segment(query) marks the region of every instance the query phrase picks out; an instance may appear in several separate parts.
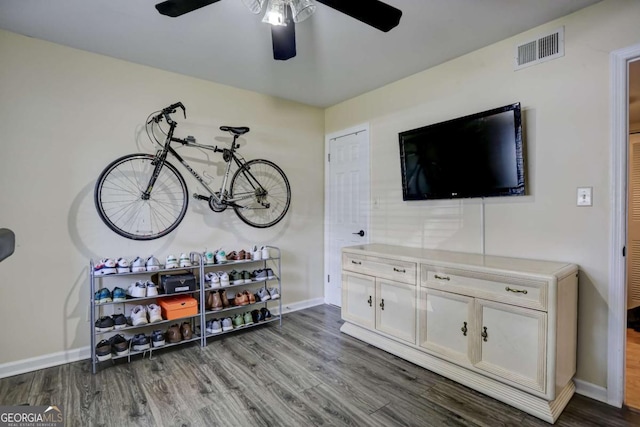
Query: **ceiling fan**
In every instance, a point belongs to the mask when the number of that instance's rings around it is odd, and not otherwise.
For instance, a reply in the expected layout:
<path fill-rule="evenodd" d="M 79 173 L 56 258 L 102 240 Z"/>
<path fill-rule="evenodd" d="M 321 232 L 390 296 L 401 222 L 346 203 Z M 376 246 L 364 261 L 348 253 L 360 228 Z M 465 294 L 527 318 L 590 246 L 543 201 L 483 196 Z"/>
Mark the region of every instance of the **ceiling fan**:
<path fill-rule="evenodd" d="M 265 3 L 267 3 L 266 12 L 262 21 L 271 25 L 272 42 L 274 59 L 279 60 L 287 60 L 296 56 L 295 31 L 295 24 L 303 21 L 315 12 L 316 6 L 313 0 L 242 0 L 252 13 L 257 14 L 261 12 Z M 386 33 L 398 25 L 403 11 L 378 0 L 315 0 L 318 2 L 341 12 Z M 154 5 L 159 13 L 171 17 L 177 17 L 214 3 L 220 0 L 168 0 Z"/>

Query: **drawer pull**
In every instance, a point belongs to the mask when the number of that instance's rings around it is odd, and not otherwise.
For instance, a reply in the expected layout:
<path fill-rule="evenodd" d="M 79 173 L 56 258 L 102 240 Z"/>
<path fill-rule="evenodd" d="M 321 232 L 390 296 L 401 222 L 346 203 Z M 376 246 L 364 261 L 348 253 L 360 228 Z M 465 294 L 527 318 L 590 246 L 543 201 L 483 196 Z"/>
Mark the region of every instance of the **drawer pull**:
<path fill-rule="evenodd" d="M 392 269 L 396 272 L 406 273 L 406 270 L 404 269 L 399 269 L 395 267 Z"/>
<path fill-rule="evenodd" d="M 463 322 L 464 324 L 462 328 L 461 327 L 461 331 L 462 331 L 464 336 L 468 335 L 467 334 L 468 329 L 467 328 L 467 322 Z"/>
<path fill-rule="evenodd" d="M 435 279 L 444 280 L 450 281 L 449 280 L 451 279 L 447 276 L 440 276 L 436 274 L 435 276 L 434 274 Z"/>
<path fill-rule="evenodd" d="M 484 342 L 487 342 L 488 335 L 487 331 L 487 327 L 483 327 L 483 332 L 481 334 L 482 337 Z"/>
<path fill-rule="evenodd" d="M 360 261 L 351 260 L 352 264 L 359 265 L 360 265 L 363 263 Z"/>
<path fill-rule="evenodd" d="M 367 301 L 370 307 L 372 307 L 372 297 L 370 294 L 368 301 Z"/>
<path fill-rule="evenodd" d="M 381 310 L 384 310 L 384 299 L 382 299 L 380 304 Z"/>
<path fill-rule="evenodd" d="M 521 293 L 525 295 L 529 293 L 528 292 L 526 289 L 524 290 L 513 289 L 507 286 L 505 289 L 507 291 L 517 293 Z"/>

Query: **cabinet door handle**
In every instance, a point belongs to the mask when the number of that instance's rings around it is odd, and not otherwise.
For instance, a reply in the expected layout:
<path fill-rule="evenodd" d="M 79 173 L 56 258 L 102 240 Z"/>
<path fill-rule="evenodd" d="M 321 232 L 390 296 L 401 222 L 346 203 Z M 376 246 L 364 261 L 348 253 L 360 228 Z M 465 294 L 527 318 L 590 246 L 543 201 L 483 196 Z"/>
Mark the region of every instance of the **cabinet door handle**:
<path fill-rule="evenodd" d="M 529 293 L 528 292 L 526 289 L 522 290 L 514 289 L 507 286 L 505 289 L 506 291 L 516 293 L 521 293 L 525 295 Z"/>
<path fill-rule="evenodd" d="M 481 334 L 482 337 L 484 342 L 487 342 L 488 335 L 487 331 L 487 327 L 483 327 L 483 332 Z"/>
<path fill-rule="evenodd" d="M 447 276 L 441 276 L 437 274 L 434 277 L 437 279 L 441 280 L 445 280 L 449 281 L 451 279 Z"/>
<path fill-rule="evenodd" d="M 463 327 L 461 328 L 461 332 L 462 331 L 464 336 L 468 335 L 467 334 L 468 329 L 467 328 L 467 322 L 463 322 Z"/>
<path fill-rule="evenodd" d="M 396 272 L 406 273 L 405 272 L 407 271 L 404 269 L 399 269 L 395 267 L 392 269 Z"/>
<path fill-rule="evenodd" d="M 359 265 L 363 264 L 361 263 L 363 262 L 352 260 L 351 259 L 352 264 Z"/>
<path fill-rule="evenodd" d="M 384 310 L 384 299 L 382 299 L 380 304 L 381 310 Z"/>
<path fill-rule="evenodd" d="M 370 307 L 372 307 L 372 297 L 370 294 L 368 301 L 367 301 Z"/>

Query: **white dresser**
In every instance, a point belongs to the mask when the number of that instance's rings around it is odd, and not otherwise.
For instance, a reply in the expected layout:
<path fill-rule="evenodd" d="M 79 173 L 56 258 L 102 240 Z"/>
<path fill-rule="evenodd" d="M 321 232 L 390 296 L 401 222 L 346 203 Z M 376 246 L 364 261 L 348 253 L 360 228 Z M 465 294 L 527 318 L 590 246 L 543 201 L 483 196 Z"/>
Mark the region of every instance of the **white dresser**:
<path fill-rule="evenodd" d="M 345 247 L 342 252 L 342 316 L 345 322 L 341 331 L 549 422 L 554 423 L 576 390 L 572 380 L 576 367 L 577 308 L 577 265 L 573 264 L 374 244 Z"/>

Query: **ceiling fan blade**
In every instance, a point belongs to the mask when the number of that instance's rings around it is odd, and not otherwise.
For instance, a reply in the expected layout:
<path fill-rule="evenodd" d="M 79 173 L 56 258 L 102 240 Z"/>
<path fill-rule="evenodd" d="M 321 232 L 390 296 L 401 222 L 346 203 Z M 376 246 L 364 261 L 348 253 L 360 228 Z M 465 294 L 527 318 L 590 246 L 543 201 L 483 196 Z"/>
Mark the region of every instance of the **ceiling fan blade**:
<path fill-rule="evenodd" d="M 378 0 L 352 0 L 348 1 L 342 0 L 317 0 L 318 2 L 341 12 L 384 32 L 387 32 L 398 25 L 402 15 L 402 11 Z"/>
<path fill-rule="evenodd" d="M 273 49 L 273 55 L 275 60 L 287 60 L 296 56 L 295 25 L 292 19 L 288 18 L 286 21 L 287 25 L 283 26 L 271 25 L 271 30 Z"/>
<path fill-rule="evenodd" d="M 156 4 L 155 7 L 160 14 L 172 17 L 177 17 L 193 11 L 205 6 L 215 3 L 220 0 L 169 0 Z"/>

